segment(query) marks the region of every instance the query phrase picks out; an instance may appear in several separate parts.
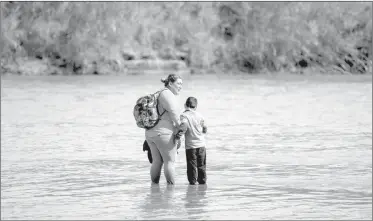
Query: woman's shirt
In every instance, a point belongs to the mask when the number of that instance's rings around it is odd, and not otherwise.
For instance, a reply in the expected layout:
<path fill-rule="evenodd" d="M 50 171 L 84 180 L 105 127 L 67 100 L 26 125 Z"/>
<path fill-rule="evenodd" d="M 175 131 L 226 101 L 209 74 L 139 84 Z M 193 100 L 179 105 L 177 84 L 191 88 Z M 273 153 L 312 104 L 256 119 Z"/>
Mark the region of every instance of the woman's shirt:
<path fill-rule="evenodd" d="M 175 95 L 168 89 L 167 88 L 161 92 L 158 98 L 158 110 L 160 115 L 160 120 L 156 126 L 151 129 L 145 131 L 146 135 L 151 137 L 153 136 L 157 136 L 160 134 L 172 134 L 177 131 L 176 130 L 180 123 L 180 118 L 181 110 L 178 102 Z"/>

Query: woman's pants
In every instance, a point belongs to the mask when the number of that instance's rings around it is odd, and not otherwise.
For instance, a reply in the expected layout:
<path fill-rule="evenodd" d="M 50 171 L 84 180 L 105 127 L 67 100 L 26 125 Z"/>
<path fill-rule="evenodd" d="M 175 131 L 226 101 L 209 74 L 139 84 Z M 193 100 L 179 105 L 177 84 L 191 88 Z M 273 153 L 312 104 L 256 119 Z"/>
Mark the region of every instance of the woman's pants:
<path fill-rule="evenodd" d="M 174 141 L 173 134 L 160 134 L 151 137 L 146 135 L 146 139 L 151 150 L 152 159 L 153 161 L 151 167 L 150 173 L 152 182 L 159 183 L 160 178 L 161 174 L 161 170 L 164 163 L 164 173 L 168 184 L 175 184 L 175 161 L 177 153 L 177 146 Z"/>

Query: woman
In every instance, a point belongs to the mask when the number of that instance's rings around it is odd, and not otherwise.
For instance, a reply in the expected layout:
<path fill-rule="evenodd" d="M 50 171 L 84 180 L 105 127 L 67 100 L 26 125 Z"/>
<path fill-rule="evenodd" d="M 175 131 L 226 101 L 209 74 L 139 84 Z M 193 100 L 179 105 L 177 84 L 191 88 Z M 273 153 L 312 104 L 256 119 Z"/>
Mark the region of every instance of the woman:
<path fill-rule="evenodd" d="M 150 172 L 152 182 L 159 183 L 162 167 L 164 163 L 164 173 L 168 184 L 174 184 L 175 182 L 174 178 L 175 170 L 174 166 L 177 153 L 177 146 L 174 141 L 174 133 L 176 133 L 177 128 L 180 124 L 180 116 L 181 110 L 178 105 L 176 97 L 182 88 L 182 80 L 180 76 L 171 73 L 167 78 L 160 80 L 164 83 L 165 89 L 160 94 L 158 98 L 158 107 L 159 113 L 163 113 L 157 125 L 145 132 L 146 140 L 150 148 L 152 157 L 152 164 Z"/>

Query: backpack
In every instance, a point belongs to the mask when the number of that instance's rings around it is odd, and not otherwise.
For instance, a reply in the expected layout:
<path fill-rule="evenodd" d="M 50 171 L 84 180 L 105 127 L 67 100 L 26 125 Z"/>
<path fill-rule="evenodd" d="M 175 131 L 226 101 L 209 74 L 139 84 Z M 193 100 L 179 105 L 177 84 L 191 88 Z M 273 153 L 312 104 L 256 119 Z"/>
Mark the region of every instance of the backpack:
<path fill-rule="evenodd" d="M 161 116 L 166 112 L 166 110 L 161 114 L 159 113 L 158 108 L 158 99 L 160 94 L 164 89 L 153 94 L 149 94 L 139 98 L 136 102 L 133 112 L 134 117 L 136 121 L 137 126 L 148 130 L 156 126 L 159 121 Z"/>

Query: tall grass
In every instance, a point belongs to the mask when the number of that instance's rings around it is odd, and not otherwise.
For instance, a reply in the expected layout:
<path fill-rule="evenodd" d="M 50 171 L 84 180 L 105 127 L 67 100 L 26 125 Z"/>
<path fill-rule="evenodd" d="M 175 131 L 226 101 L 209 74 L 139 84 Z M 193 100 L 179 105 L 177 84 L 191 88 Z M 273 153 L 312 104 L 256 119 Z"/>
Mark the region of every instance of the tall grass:
<path fill-rule="evenodd" d="M 238 71 L 249 73 L 257 73 L 263 71 L 295 71 L 307 68 L 316 69 L 323 72 L 336 71 L 343 73 L 372 73 L 372 3 L 364 2 L 210 2 L 1 2 L 1 64 L 2 72 L 12 72 L 21 70 L 25 63 L 32 61 L 45 66 L 44 71 L 48 74 L 86 74 L 127 73 L 133 62 L 137 60 L 154 61 L 158 64 L 168 60 L 179 60 L 191 69 L 212 70 L 227 72 Z"/>

